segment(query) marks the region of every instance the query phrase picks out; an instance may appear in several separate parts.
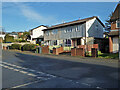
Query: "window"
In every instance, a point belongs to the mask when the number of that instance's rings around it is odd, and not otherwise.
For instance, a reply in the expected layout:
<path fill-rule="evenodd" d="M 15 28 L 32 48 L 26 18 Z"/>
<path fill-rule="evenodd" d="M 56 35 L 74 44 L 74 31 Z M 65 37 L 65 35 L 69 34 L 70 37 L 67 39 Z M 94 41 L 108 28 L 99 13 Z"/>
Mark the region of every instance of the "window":
<path fill-rule="evenodd" d="M 48 37 L 49 35 L 49 31 L 47 31 L 45 32 Z"/>
<path fill-rule="evenodd" d="M 80 33 L 81 27 L 81 25 L 78 26 L 78 30 Z"/>
<path fill-rule="evenodd" d="M 66 39 L 64 40 L 65 46 L 71 46 L 71 39 Z"/>
<path fill-rule="evenodd" d="M 116 28 L 120 28 L 120 21 L 117 21 L 116 24 Z"/>
<path fill-rule="evenodd" d="M 66 33 L 67 31 L 65 28 L 64 32 Z"/>
<path fill-rule="evenodd" d="M 98 30 L 98 25 L 95 26 L 96 30 Z"/>
<path fill-rule="evenodd" d="M 75 25 L 75 32 L 77 32 L 77 27 Z"/>
<path fill-rule="evenodd" d="M 57 45 L 57 40 L 52 41 L 54 42 L 54 45 Z"/>
<path fill-rule="evenodd" d="M 69 28 L 68 27 L 67 32 L 71 32 L 71 29 Z"/>
<path fill-rule="evenodd" d="M 76 31 L 79 31 L 79 26 L 76 26 Z"/>
<path fill-rule="evenodd" d="M 70 29 L 70 32 L 72 32 L 72 26 Z"/>
<path fill-rule="evenodd" d="M 54 34 L 54 30 L 52 30 L 51 32 L 52 36 Z"/>

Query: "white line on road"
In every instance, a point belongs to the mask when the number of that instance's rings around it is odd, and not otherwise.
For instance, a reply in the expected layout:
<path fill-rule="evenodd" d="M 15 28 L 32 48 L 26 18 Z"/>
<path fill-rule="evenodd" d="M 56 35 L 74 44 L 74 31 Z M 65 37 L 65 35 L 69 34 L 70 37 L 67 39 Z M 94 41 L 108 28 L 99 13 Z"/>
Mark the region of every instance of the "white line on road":
<path fill-rule="evenodd" d="M 12 87 L 13 88 L 19 88 L 25 86 L 32 84 L 39 82 L 41 81 L 39 80 L 40 81 L 36 81 L 24 84 Z"/>
<path fill-rule="evenodd" d="M 17 72 L 23 73 L 23 74 L 29 75 L 29 76 L 36 77 L 36 78 L 40 79 L 39 81 L 32 82 L 13 87 L 12 88 L 18 88 L 23 86 L 26 86 L 40 81 L 40 80 L 48 80 L 52 78 L 54 78 L 58 76 L 52 75 L 52 74 L 48 74 L 43 72 L 40 72 L 32 69 L 25 68 L 20 66 L 17 66 L 17 65 L 11 64 L 6 62 L 3 62 L 1 63 L 0 61 L 0 66 L 4 67 L 4 68 L 10 69 L 14 71 L 17 71 Z M 29 73 L 30 70 L 31 72 L 39 73 L 39 74 L 43 74 L 47 76 L 49 76 L 49 78 L 45 78 L 45 77 L 40 77 L 37 75 L 32 73 Z M 91 85 L 86 83 L 81 83 L 81 84 L 91 87 Z M 100 87 L 95 87 L 99 89 L 104 89 Z M 72 82 L 74 82 L 73 80 L 68 80 Z M 75 82 L 76 84 L 79 84 L 79 82 Z M 23 70 L 27 70 L 27 71 L 23 71 Z M 23 70 L 20 70 L 20 69 L 23 69 Z M 13 66 L 11 67 L 11 66 Z M 50 77 L 52 77 L 50 78 Z M 3 64 L 2 63 L 3 63 Z M 8 66 L 7 66 L 8 65 Z M 17 69 L 16 68 L 17 68 Z M 28 72 L 27 72 L 28 71 Z"/>
<path fill-rule="evenodd" d="M 22 70 L 16 69 L 15 69 L 11 67 L 4 65 L 0 64 L 0 66 L 3 66 L 5 68 L 10 69 L 14 71 L 20 72 L 21 73 L 26 74 L 30 76 L 34 76 L 32 77 L 38 76 L 36 75 Z"/>
<path fill-rule="evenodd" d="M 5 62 L 2 62 L 3 64 L 11 66 L 16 68 L 25 70 L 33 72 L 40 74 L 42 74 L 47 76 L 54 77 L 52 78 L 57 77 L 51 74 L 49 74 L 42 72 L 41 72 L 31 69 L 23 67 L 16 65 Z M 31 75 L 34 76 L 36 75 Z M 16 69 L 15 71 L 17 71 Z"/>
<path fill-rule="evenodd" d="M 25 68 L 14 64 L 12 64 L 5 62 L 1 62 L 4 64 L 11 66 L 22 69 L 26 70 L 27 69 L 29 68 Z"/>

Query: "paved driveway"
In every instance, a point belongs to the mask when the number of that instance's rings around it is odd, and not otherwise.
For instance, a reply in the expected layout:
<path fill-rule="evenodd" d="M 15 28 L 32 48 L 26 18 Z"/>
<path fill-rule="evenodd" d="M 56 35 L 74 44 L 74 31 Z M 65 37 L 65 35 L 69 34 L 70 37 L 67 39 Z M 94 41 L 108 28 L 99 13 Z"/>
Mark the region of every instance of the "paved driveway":
<path fill-rule="evenodd" d="M 54 58 L 47 57 L 43 56 L 39 56 L 21 53 L 19 52 L 7 51 L 3 51 L 3 55 L 2 62 L 0 62 L 0 66 L 4 67 L 3 68 L 3 88 L 98 88 L 102 89 L 107 88 L 117 88 L 118 86 L 118 69 L 117 67 L 113 67 L 110 65 L 101 65 L 89 63 L 79 62 L 74 61 L 74 59 L 72 60 L 66 60 Z M 113 63 L 114 64 L 113 66 L 117 65 L 117 63 Z M 61 57 L 64 58 L 64 57 L 65 56 Z M 82 58 L 79 59 L 82 60 Z M 110 64 L 112 64 L 111 63 L 107 63 Z"/>

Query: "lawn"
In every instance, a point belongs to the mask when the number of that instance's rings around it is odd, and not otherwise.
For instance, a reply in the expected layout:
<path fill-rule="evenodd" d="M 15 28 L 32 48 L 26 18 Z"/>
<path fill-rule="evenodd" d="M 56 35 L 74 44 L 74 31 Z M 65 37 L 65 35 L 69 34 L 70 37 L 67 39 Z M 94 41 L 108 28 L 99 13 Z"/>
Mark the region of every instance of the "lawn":
<path fill-rule="evenodd" d="M 98 58 L 107 58 L 114 59 L 118 59 L 119 57 L 119 53 L 101 53 L 99 50 L 98 53 Z"/>

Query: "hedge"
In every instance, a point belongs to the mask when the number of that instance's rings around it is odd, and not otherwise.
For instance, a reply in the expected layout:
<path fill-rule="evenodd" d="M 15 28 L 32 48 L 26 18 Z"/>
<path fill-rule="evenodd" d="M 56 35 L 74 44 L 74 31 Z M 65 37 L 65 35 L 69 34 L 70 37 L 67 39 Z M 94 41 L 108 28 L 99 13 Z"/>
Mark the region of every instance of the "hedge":
<path fill-rule="evenodd" d="M 11 49 L 16 49 L 21 50 L 22 45 L 20 44 L 12 44 L 10 48 Z"/>
<path fill-rule="evenodd" d="M 24 44 L 21 49 L 23 51 L 32 51 L 36 49 L 36 45 L 34 44 Z"/>

